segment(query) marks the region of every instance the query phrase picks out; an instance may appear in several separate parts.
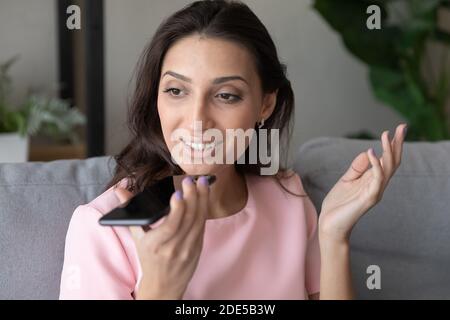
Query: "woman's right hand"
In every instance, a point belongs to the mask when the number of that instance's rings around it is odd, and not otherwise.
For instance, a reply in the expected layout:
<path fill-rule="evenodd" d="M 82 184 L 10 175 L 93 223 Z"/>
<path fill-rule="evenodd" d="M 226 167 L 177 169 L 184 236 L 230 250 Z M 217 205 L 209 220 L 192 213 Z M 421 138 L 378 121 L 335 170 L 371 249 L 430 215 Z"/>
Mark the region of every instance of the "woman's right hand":
<path fill-rule="evenodd" d="M 198 178 L 196 185 L 190 177 L 186 177 L 182 182 L 183 195 L 179 190 L 173 194 L 170 201 L 170 211 L 165 220 L 156 228 L 146 232 L 140 227 L 129 227 L 137 249 L 142 271 L 142 277 L 135 299 L 181 299 L 196 268 L 202 250 L 205 224 L 208 215 L 209 203 L 209 188 L 207 180 L 203 177 Z M 115 192 L 121 203 L 125 202 L 134 195 L 122 188 L 117 188 Z"/>

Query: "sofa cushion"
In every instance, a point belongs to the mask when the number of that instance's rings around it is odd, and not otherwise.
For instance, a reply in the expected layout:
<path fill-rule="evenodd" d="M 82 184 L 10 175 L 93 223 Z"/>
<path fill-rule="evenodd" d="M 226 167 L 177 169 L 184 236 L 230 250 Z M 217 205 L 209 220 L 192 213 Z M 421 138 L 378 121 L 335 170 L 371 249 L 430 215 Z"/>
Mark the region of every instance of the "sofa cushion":
<path fill-rule="evenodd" d="M 351 260 L 354 284 L 359 299 L 430 299 L 434 298 L 450 299 L 450 275 L 448 268 L 450 261 L 450 142 L 429 143 L 418 142 L 405 144 L 402 163 L 388 186 L 380 203 L 363 216 L 352 232 L 351 241 Z M 381 156 L 381 147 L 378 141 L 351 140 L 342 138 L 318 138 L 308 142 L 301 147 L 296 158 L 295 169 L 301 177 L 305 188 L 319 212 L 322 201 L 326 194 L 347 169 L 355 156 L 373 146 L 377 154 Z M 381 289 L 368 289 L 366 282 L 372 272 L 367 273 L 367 268 L 371 265 L 379 266 L 381 273 Z"/>
<path fill-rule="evenodd" d="M 36 162 L 8 164 L 0 164 L 0 299 L 57 299 L 59 294 L 59 286 L 63 260 L 65 236 L 72 213 L 78 205 L 89 202 L 102 192 L 112 175 L 115 162 L 111 157 L 99 157 L 86 160 L 62 160 L 50 162 Z"/>
<path fill-rule="evenodd" d="M 409 143 L 405 145 L 403 162 L 387 189 L 382 201 L 361 219 L 353 231 L 351 239 L 353 279 L 358 298 L 366 299 L 417 298 L 450 298 L 450 275 L 446 270 L 450 263 L 450 160 L 450 142 L 435 143 Z M 57 299 L 64 252 L 64 242 L 67 229 L 72 213 L 77 206 L 91 201 L 100 194 L 111 177 L 115 164 L 111 157 L 100 157 L 83 160 L 64 160 L 42 163 L 0 164 L 0 299 Z M 379 142 L 330 138 L 319 138 L 304 144 L 299 150 L 295 164 L 295 168 L 302 178 L 304 186 L 319 212 L 322 199 L 347 168 L 354 156 L 376 144 L 376 152 L 380 154 Z M 371 265 L 378 265 L 381 270 L 381 290 L 369 290 L 366 285 L 367 269 Z"/>

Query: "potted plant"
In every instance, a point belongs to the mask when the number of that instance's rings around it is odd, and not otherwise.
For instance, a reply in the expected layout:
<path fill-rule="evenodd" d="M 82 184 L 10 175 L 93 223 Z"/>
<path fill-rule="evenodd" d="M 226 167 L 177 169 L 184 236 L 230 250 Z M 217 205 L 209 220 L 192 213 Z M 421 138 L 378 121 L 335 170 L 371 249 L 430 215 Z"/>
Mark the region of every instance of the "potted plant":
<path fill-rule="evenodd" d="M 57 98 L 34 94 L 27 96 L 22 104 L 18 106 L 13 106 L 9 104 L 8 97 L 11 91 L 11 78 L 8 72 L 10 68 L 17 59 L 17 57 L 15 57 L 0 65 L 0 162 L 21 162 L 28 161 L 29 137 L 39 135 L 45 136 L 57 142 L 74 143 L 78 143 L 80 139 L 75 129 L 77 126 L 85 124 L 86 120 L 84 115 L 75 107 L 71 107 L 68 101 Z"/>
<path fill-rule="evenodd" d="M 357 58 L 368 66 L 369 80 L 374 96 L 383 103 L 391 107 L 408 121 L 408 140 L 422 140 L 433 141 L 450 139 L 450 84 L 449 47 L 450 41 L 449 20 L 450 0 L 345 0 L 341 1 L 331 0 L 314 0 L 314 8 L 340 36 L 346 48 Z M 381 13 L 381 29 L 369 30 L 366 25 L 368 16 L 367 9 L 370 5 L 377 5 Z"/>

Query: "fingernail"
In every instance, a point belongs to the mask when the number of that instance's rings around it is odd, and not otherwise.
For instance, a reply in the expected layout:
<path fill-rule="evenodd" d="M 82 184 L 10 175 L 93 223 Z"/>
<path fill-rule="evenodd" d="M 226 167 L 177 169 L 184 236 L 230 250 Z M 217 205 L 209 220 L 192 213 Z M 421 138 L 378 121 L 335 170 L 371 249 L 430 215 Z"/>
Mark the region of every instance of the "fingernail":
<path fill-rule="evenodd" d="M 182 192 L 181 190 L 177 190 L 175 193 L 175 198 L 178 200 L 182 200 L 183 196 Z"/>
<path fill-rule="evenodd" d="M 208 180 L 206 176 L 201 176 L 199 179 L 199 183 L 202 185 L 207 186 L 209 185 Z"/>
<path fill-rule="evenodd" d="M 370 147 L 369 152 L 372 156 L 375 156 L 375 153 L 373 148 L 371 148 Z"/>
<path fill-rule="evenodd" d="M 183 183 L 187 184 L 188 185 L 192 185 L 193 183 L 193 179 L 189 176 L 188 176 L 183 179 Z"/>
<path fill-rule="evenodd" d="M 403 130 L 403 136 L 405 137 L 407 133 L 408 127 L 409 126 L 405 126 Z"/>

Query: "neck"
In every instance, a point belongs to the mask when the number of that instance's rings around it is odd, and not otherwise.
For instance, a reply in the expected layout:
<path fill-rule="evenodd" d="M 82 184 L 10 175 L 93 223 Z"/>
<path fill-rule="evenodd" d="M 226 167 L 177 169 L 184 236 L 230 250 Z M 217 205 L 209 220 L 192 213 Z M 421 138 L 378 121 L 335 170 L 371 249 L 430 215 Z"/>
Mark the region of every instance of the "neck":
<path fill-rule="evenodd" d="M 208 214 L 208 219 L 213 219 L 226 217 L 234 214 L 243 209 L 247 202 L 248 194 L 245 177 L 236 171 L 233 165 L 227 165 L 224 169 L 214 174 L 216 175 L 216 181 L 210 186 L 210 210 Z M 176 189 L 180 189 L 182 177 L 174 181 Z"/>
<path fill-rule="evenodd" d="M 234 214 L 243 209 L 247 202 L 247 197 L 248 197 L 245 177 L 236 171 L 233 165 L 229 165 L 225 169 L 218 173 L 216 182 L 211 186 L 210 193 L 210 210 L 209 219 L 221 218 Z"/>

